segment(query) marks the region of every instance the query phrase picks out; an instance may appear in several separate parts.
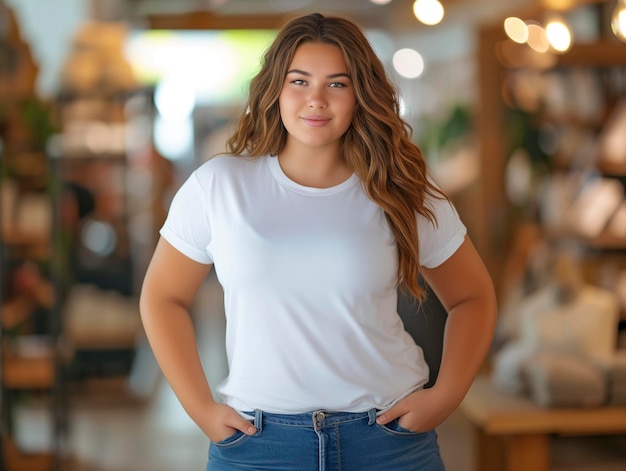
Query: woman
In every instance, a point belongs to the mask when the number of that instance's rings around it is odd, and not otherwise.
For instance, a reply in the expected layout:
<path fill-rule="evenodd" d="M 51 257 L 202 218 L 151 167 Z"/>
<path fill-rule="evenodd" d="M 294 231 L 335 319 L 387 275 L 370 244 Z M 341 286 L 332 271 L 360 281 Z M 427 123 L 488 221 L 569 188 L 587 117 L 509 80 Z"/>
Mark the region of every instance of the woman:
<path fill-rule="evenodd" d="M 251 83 L 247 107 L 227 145 L 228 154 L 215 157 L 198 168 L 176 194 L 144 282 L 140 306 L 146 332 L 162 370 L 186 410 L 211 441 L 207 470 L 270 469 L 443 470 L 434 430 L 458 406 L 485 358 L 493 333 L 496 305 L 491 281 L 451 203 L 429 179 L 423 157 L 410 138 L 408 125 L 399 117 L 397 95 L 362 31 L 349 20 L 313 14 L 289 21 L 266 52 L 261 69 Z M 188 310 L 213 264 L 224 292 L 227 321 L 226 342 L 229 376 L 217 387 L 222 400 L 216 402 L 202 369 Z M 433 388 L 423 389 L 429 374 L 421 350 L 406 332 L 396 310 L 398 286 L 421 299 L 420 274 L 449 310 L 441 368 Z"/>

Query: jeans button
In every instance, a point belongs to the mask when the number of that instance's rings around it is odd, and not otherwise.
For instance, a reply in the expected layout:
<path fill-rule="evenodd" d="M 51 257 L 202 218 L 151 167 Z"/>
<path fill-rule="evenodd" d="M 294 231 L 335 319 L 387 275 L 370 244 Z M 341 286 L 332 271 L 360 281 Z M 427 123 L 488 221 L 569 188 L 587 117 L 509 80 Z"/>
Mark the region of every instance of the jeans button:
<path fill-rule="evenodd" d="M 315 415 L 315 419 L 317 423 L 322 422 L 325 418 L 325 414 L 322 412 L 316 412 Z"/>

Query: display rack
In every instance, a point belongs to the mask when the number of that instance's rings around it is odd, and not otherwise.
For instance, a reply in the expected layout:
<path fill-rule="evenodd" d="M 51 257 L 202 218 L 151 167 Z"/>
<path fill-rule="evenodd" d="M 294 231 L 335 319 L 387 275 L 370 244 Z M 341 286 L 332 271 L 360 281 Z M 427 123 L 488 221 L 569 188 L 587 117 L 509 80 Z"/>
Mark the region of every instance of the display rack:
<path fill-rule="evenodd" d="M 74 351 L 74 360 L 70 374 L 74 385 L 81 387 L 90 382 L 128 376 L 141 328 L 138 307 L 138 294 L 142 275 L 146 267 L 147 253 L 153 250 L 156 239 L 152 212 L 153 184 L 150 164 L 152 156 L 149 129 L 136 137 L 136 120 L 144 126 L 151 121 L 152 91 L 142 90 L 80 94 L 64 94 L 58 98 L 58 109 L 63 132 L 55 137 L 48 149 L 51 173 L 57 185 L 71 184 L 80 207 L 82 197 L 91 207 L 87 213 L 82 214 L 72 235 L 71 280 L 61 309 L 67 335 Z M 53 202 L 59 215 L 63 210 L 63 199 L 58 193 Z M 62 229 L 62 224 L 57 222 L 57 229 Z M 129 147 L 129 141 L 133 142 L 134 148 Z"/>
<path fill-rule="evenodd" d="M 45 154 L 37 149 L 13 148 L 1 155 L 0 172 L 3 176 L 3 192 L 0 202 L 3 206 L 3 225 L 0 238 L 2 286 L 0 293 L 3 322 L 0 338 L 0 347 L 2 364 L 1 384 L 2 394 L 4 459 L 9 470 L 20 469 L 28 463 L 35 469 L 47 470 L 59 469 L 67 422 L 67 412 L 62 402 L 64 395 L 59 323 L 54 308 L 54 290 L 51 279 L 51 262 L 49 190 L 45 173 L 40 172 L 47 167 Z M 19 425 L 16 417 L 17 407 L 27 397 L 34 398 L 42 396 L 49 406 L 51 422 L 49 450 L 24 450 L 16 438 Z M 22 166 L 22 158 L 30 163 L 27 167 Z"/>
<path fill-rule="evenodd" d="M 482 245 L 489 247 L 486 261 L 497 282 L 500 296 L 505 300 L 509 294 L 510 263 L 516 263 L 518 273 L 527 259 L 514 252 L 528 242 L 526 226 L 531 225 L 538 227 L 542 239 L 550 241 L 555 246 L 566 244 L 578 247 L 584 277 L 590 283 L 607 287 L 623 298 L 623 288 L 616 285 L 615 275 L 626 271 L 626 233 L 610 222 L 617 217 L 618 207 L 626 208 L 626 152 L 607 160 L 605 140 L 619 141 L 626 135 L 624 107 L 626 100 L 626 44 L 619 42 L 601 21 L 606 15 L 600 11 L 597 38 L 585 43 L 575 43 L 565 54 L 535 53 L 525 44 L 515 44 L 507 38 L 501 24 L 486 27 L 480 32 L 479 53 L 479 76 L 480 92 L 479 135 L 485 183 L 483 198 L 485 218 Z M 532 180 L 525 201 L 513 202 L 508 192 L 510 180 L 523 179 L 525 174 L 513 171 L 510 165 L 515 150 L 522 150 Z M 623 307 L 617 334 L 623 336 L 626 311 Z M 533 15 L 541 17 L 542 12 L 535 11 Z M 611 125 L 620 120 L 620 128 Z M 605 4 L 592 7 L 602 10 Z M 593 189 L 592 183 L 602 183 Z"/>
<path fill-rule="evenodd" d="M 2 411 L 2 423 L 0 427 L 0 467 L 9 471 L 25 470 L 47 471 L 60 469 L 62 451 L 60 447 L 65 429 L 65 413 L 57 399 L 62 396 L 60 370 L 57 366 L 57 325 L 53 314 L 54 292 L 50 278 L 50 198 L 46 156 L 44 150 L 45 141 L 53 127 L 49 104 L 40 98 L 35 91 L 38 69 L 27 43 L 22 37 L 15 16 L 10 8 L 0 3 L 0 12 L 4 27 L 0 33 L 0 53 L 5 60 L 0 78 L 0 141 L 0 290 L 0 311 L 2 318 L 0 325 L 0 396 Z M 50 438 L 43 446 L 25 447 L 17 433 L 20 429 L 19 411 L 31 401 L 41 401 L 50 417 L 42 417 L 45 423 L 50 422 Z"/>

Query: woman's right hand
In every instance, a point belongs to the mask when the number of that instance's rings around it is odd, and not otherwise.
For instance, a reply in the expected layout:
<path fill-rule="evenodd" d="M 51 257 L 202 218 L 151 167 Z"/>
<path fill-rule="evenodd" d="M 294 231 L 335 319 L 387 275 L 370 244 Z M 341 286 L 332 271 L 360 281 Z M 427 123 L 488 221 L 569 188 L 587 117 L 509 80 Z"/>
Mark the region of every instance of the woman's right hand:
<path fill-rule="evenodd" d="M 203 431 L 212 442 L 217 443 L 231 436 L 238 430 L 247 435 L 254 435 L 257 431 L 254 425 L 244 418 L 232 408 L 224 404 L 215 402 L 209 407 L 204 409 L 205 413 L 204 417 L 200 420 L 198 420 L 198 424 Z"/>

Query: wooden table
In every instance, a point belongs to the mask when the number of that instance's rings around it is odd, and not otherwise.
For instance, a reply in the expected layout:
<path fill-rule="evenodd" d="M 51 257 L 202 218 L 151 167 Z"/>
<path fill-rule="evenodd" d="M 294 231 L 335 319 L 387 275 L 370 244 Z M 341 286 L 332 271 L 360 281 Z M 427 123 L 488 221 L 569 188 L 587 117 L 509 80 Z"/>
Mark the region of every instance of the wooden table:
<path fill-rule="evenodd" d="M 527 397 L 511 395 L 501 391 L 491 384 L 488 378 L 478 377 L 459 408 L 473 426 L 476 432 L 475 471 L 549 471 L 551 463 L 550 456 L 550 438 L 554 435 L 585 436 L 626 433 L 626 407 L 609 406 L 596 408 L 543 408 L 534 404 Z"/>

